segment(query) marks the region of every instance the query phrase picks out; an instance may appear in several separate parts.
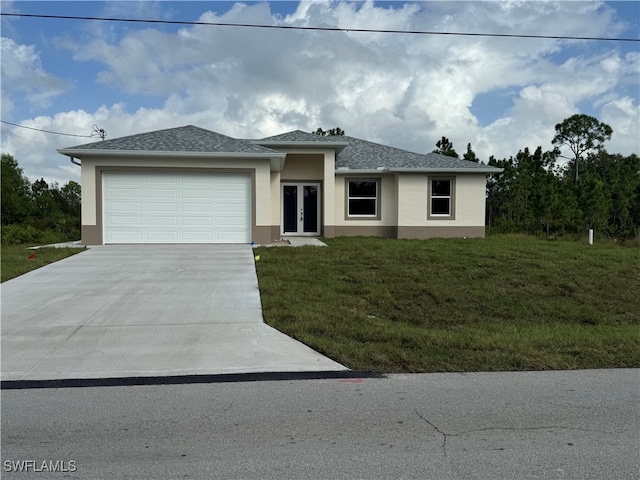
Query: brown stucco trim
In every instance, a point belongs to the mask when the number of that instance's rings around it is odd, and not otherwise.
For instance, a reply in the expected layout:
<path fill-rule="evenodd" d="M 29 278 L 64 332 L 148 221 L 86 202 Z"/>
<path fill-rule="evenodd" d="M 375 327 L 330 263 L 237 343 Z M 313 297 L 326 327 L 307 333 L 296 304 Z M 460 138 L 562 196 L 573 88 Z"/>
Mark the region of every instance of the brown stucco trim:
<path fill-rule="evenodd" d="M 102 245 L 102 230 L 99 226 L 95 225 L 81 225 L 81 240 L 83 245 Z"/>
<path fill-rule="evenodd" d="M 369 220 L 381 220 L 382 202 L 382 177 L 345 177 L 344 192 L 344 219 L 350 221 Z M 377 181 L 376 216 L 349 216 L 349 181 Z"/>
<path fill-rule="evenodd" d="M 456 206 L 456 176 L 449 176 L 431 175 L 427 177 L 427 220 L 455 220 Z M 432 181 L 435 180 L 447 180 L 451 181 L 451 215 L 446 216 L 438 215 L 431 215 L 431 197 Z"/>
<path fill-rule="evenodd" d="M 464 237 L 475 238 L 485 238 L 485 226 L 399 226 L 397 230 L 397 238 L 414 239 L 445 238 L 460 238 Z"/>
<path fill-rule="evenodd" d="M 397 235 L 397 226 L 335 226 L 328 228 L 334 232 L 332 232 L 334 237 L 347 236 L 369 236 L 378 237 L 395 238 Z M 327 227 L 325 227 L 325 236 L 328 238 L 332 238 L 327 233 Z"/>
<path fill-rule="evenodd" d="M 335 238 L 336 236 L 335 230 L 336 226 L 328 226 L 325 225 L 322 232 L 322 236 L 328 238 Z"/>
<path fill-rule="evenodd" d="M 280 237 L 280 227 L 275 225 L 269 226 L 255 226 L 253 230 L 253 241 L 257 244 L 268 244 L 279 239 Z"/>
<path fill-rule="evenodd" d="M 111 166 L 105 166 L 95 165 L 96 222 L 96 226 L 86 225 L 82 225 L 82 240 L 85 245 L 100 245 L 104 243 L 103 234 L 102 176 L 104 172 L 132 172 L 165 173 L 196 173 L 219 174 L 249 174 L 251 178 L 251 217 L 252 237 L 255 239 L 257 235 L 256 214 L 256 173 L 254 168 L 218 168 L 196 167 L 192 168 L 178 167 Z M 85 240 L 85 229 L 88 236 Z"/>

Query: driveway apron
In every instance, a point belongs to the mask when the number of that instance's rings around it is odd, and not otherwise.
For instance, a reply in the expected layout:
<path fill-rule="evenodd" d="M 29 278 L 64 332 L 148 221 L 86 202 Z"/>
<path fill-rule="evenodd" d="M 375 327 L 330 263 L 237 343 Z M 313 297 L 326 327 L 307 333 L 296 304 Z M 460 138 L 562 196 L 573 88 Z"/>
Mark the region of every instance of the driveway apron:
<path fill-rule="evenodd" d="M 263 320 L 252 248 L 247 245 L 120 245 L 95 247 L 2 284 L 2 381 L 142 377 L 268 372 L 339 371 L 346 368 L 265 324 Z"/>

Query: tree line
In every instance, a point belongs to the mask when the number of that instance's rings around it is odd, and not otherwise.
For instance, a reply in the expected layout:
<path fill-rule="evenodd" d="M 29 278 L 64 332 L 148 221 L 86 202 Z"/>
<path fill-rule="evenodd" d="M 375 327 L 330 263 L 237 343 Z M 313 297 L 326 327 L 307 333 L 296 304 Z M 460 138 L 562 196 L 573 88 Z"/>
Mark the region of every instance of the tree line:
<path fill-rule="evenodd" d="M 592 227 L 598 234 L 622 238 L 632 238 L 640 235 L 640 159 L 635 153 L 627 156 L 607 152 L 604 143 L 611 138 L 613 131 L 611 127 L 590 116 L 580 114 L 569 117 L 555 126 L 556 134 L 552 140 L 553 150 L 544 152 L 539 145 L 532 154 L 529 148 L 519 151 L 516 156 L 503 159 L 489 158 L 488 164 L 503 169 L 501 174 L 490 176 L 487 183 L 487 197 L 486 222 L 489 227 L 505 232 L 556 235 L 581 233 Z M 445 136 L 436 143 L 436 149 L 432 152 L 459 158 L 454 146 Z M 478 162 L 476 156 L 469 143 L 463 159 Z M 573 156 L 567 158 L 561 155 L 560 146 L 566 146 Z"/>
<path fill-rule="evenodd" d="M 77 182 L 70 181 L 61 187 L 56 183 L 49 184 L 42 178 L 32 183 L 24 174 L 16 159 L 11 155 L 3 153 L 1 157 L 1 210 L 2 244 L 43 242 L 50 243 L 68 240 L 76 240 L 80 238 L 81 188 Z"/>

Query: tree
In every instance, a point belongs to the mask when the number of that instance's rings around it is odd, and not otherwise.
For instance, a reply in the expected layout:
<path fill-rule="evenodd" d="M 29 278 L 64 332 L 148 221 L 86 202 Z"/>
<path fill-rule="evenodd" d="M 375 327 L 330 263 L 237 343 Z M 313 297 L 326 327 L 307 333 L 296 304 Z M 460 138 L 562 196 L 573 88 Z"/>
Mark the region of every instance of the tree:
<path fill-rule="evenodd" d="M 555 126 L 556 134 L 551 143 L 557 146 L 566 146 L 572 151 L 575 173 L 575 182 L 578 183 L 579 162 L 583 159 L 583 155 L 601 150 L 604 142 L 610 139 L 613 132 L 612 128 L 608 125 L 599 121 L 595 118 L 584 114 L 576 114 L 566 119 L 561 123 Z"/>
<path fill-rule="evenodd" d="M 634 219 L 634 211 L 640 203 L 640 198 L 637 194 L 640 190 L 640 158 L 634 154 L 627 157 L 617 154 L 610 154 L 603 150 L 595 155 L 591 155 L 583 163 L 582 176 L 586 173 L 595 175 L 605 184 L 611 199 L 609 215 L 607 226 L 608 230 L 611 235 L 622 237 L 632 237 L 637 235 L 640 225 L 640 221 Z"/>
<path fill-rule="evenodd" d="M 64 214 L 73 217 L 80 217 L 81 213 L 81 187 L 76 181 L 70 181 L 62 187 L 60 191 L 61 201 L 62 199 L 61 209 Z"/>
<path fill-rule="evenodd" d="M 467 150 L 465 154 L 463 154 L 463 159 L 477 163 L 479 162 L 479 160 L 476 156 L 475 152 L 472 150 L 471 145 L 472 144 L 468 143 L 467 148 Z"/>
<path fill-rule="evenodd" d="M 42 228 L 49 228 L 60 213 L 59 202 L 59 192 L 56 183 L 51 189 L 45 180 L 42 178 L 33 183 L 31 187 L 34 205 L 33 216 L 40 221 L 38 226 Z"/>
<path fill-rule="evenodd" d="M 598 176 L 591 173 L 587 173 L 577 189 L 578 199 L 578 205 L 582 212 L 584 221 L 584 226 L 589 228 L 604 229 L 607 225 L 609 214 L 611 207 L 611 196 L 605 184 Z"/>
<path fill-rule="evenodd" d="M 32 204 L 30 194 L 30 182 L 24 175 L 16 160 L 11 155 L 2 153 L 1 158 L 1 207 L 2 225 L 8 225 L 25 221 L 31 212 L 32 208 Z"/>
<path fill-rule="evenodd" d="M 316 135 L 323 136 L 343 136 L 345 135 L 345 131 L 338 127 L 325 131 L 320 127 L 318 127 L 316 131 L 311 133 Z"/>
<path fill-rule="evenodd" d="M 448 140 L 444 135 L 436 144 L 437 149 L 433 150 L 433 153 L 439 154 L 456 158 L 460 158 L 458 154 L 453 147 L 453 143 Z"/>

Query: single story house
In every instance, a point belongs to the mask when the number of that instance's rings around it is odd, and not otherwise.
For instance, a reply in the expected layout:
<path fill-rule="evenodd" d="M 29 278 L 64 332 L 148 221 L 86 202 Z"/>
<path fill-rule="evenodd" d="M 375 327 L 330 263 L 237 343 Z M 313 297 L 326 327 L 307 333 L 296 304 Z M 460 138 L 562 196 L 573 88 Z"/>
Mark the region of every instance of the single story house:
<path fill-rule="evenodd" d="M 298 130 L 258 140 L 237 139 L 194 126 L 185 126 L 86 144 L 57 150 L 81 166 L 82 203 L 82 242 L 89 245 L 124 243 L 267 243 L 288 236 L 375 236 L 399 238 L 462 237 L 483 237 L 485 233 L 485 192 L 487 176 L 502 171 L 494 167 L 431 153 L 419 154 L 347 136 L 320 136 Z"/>

